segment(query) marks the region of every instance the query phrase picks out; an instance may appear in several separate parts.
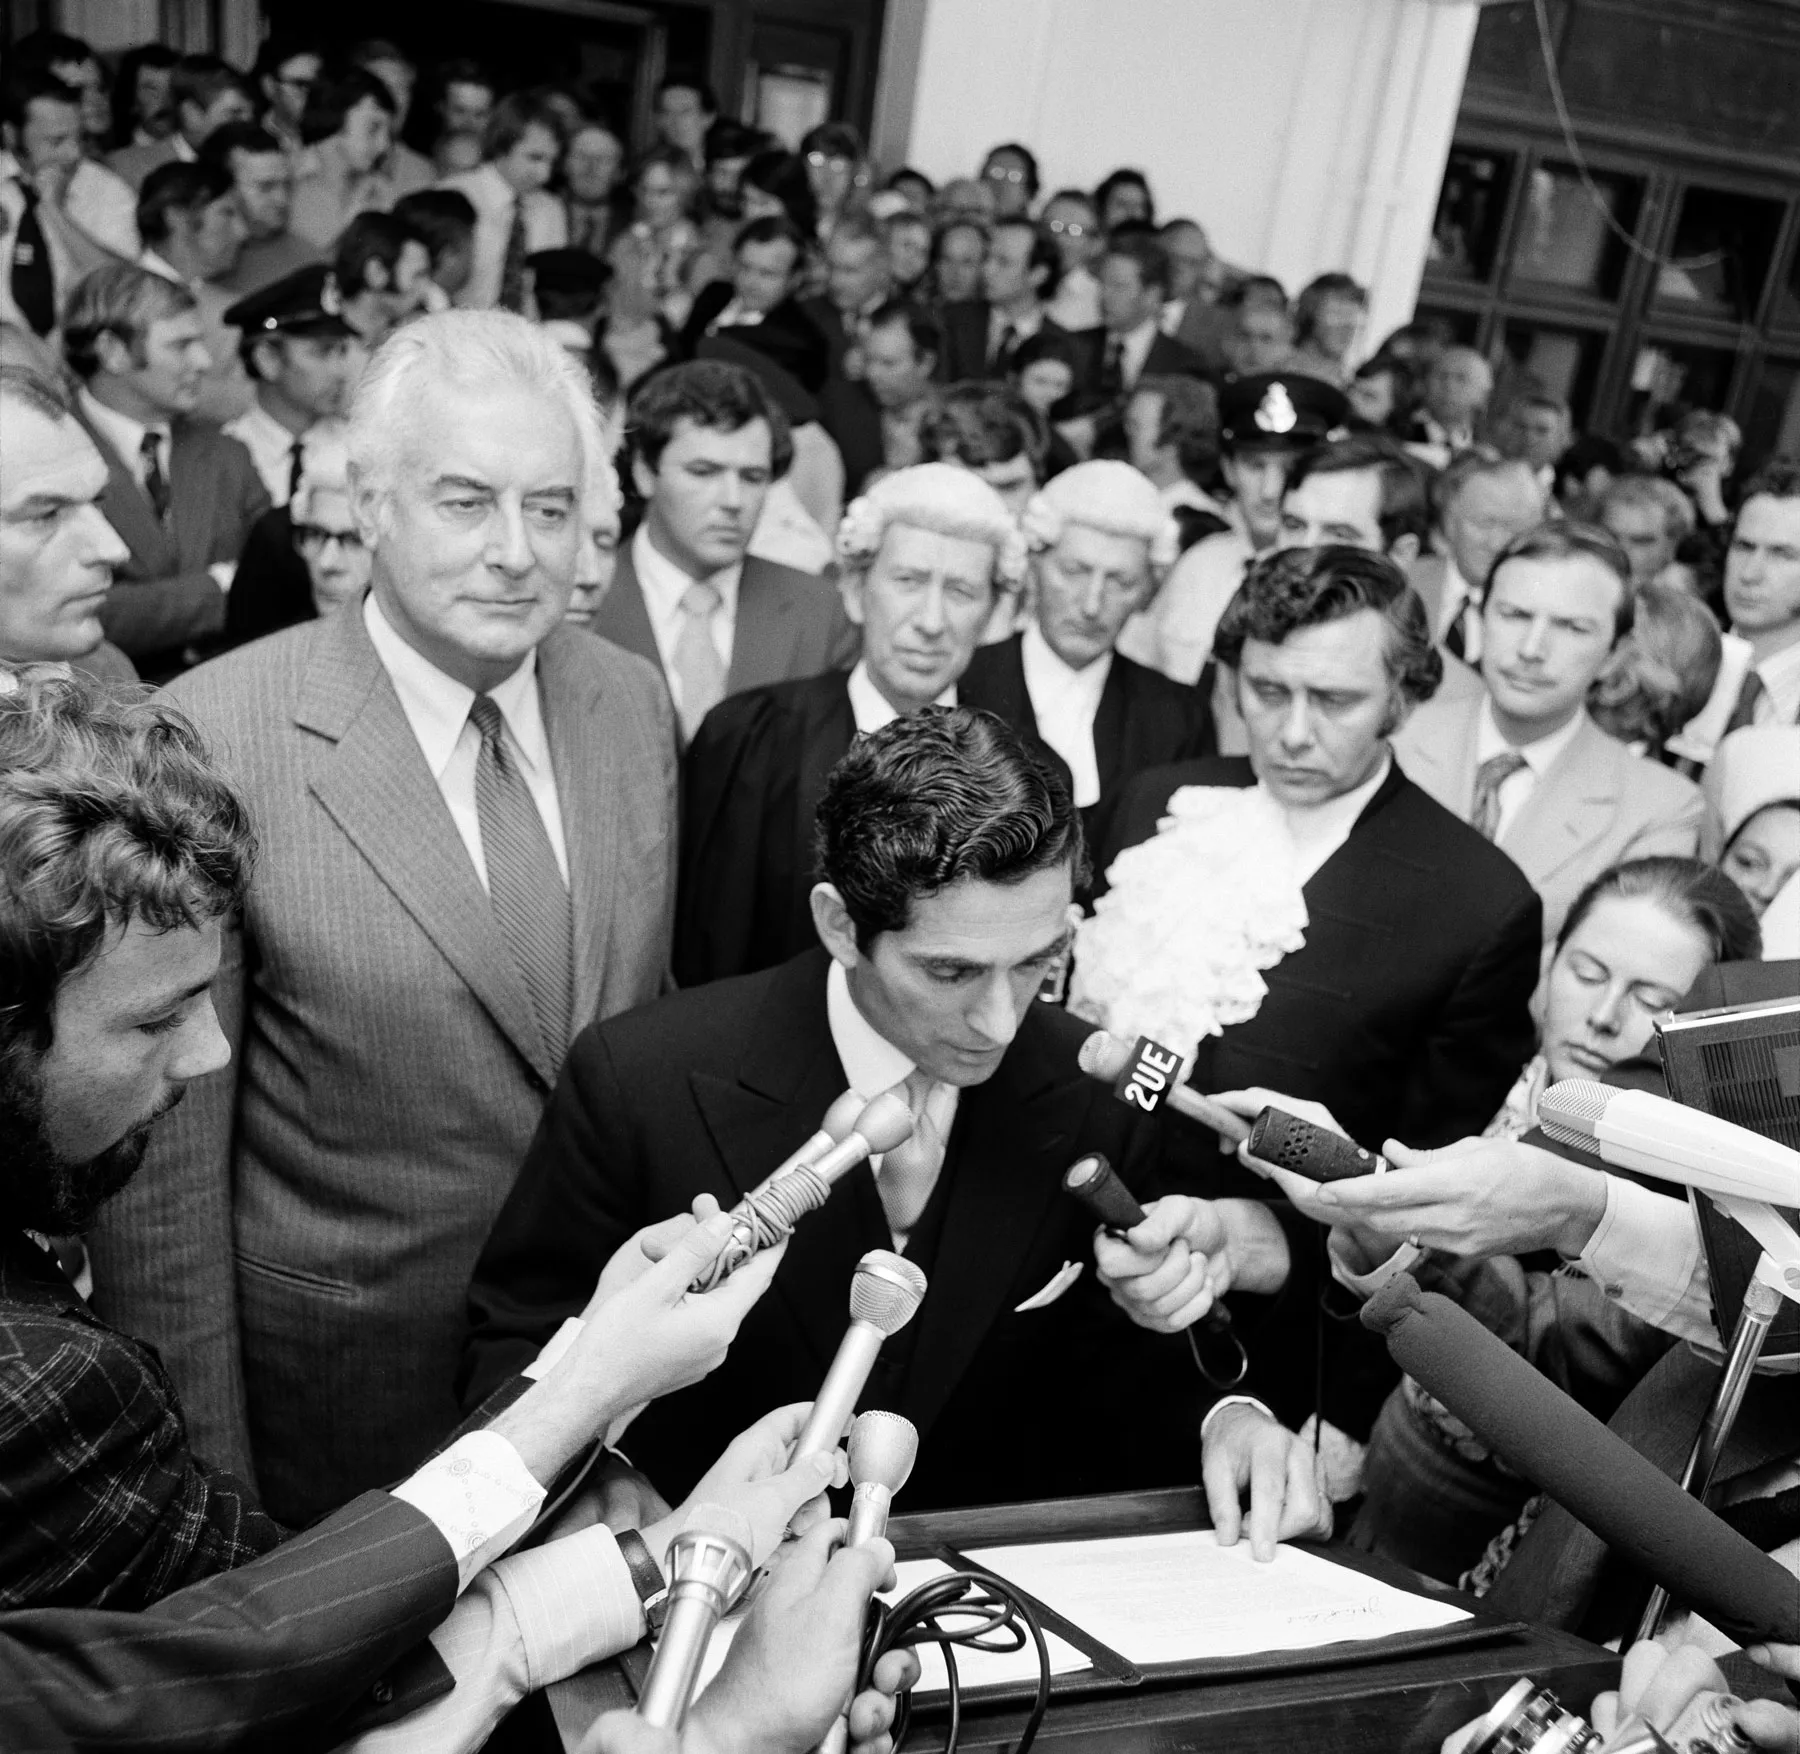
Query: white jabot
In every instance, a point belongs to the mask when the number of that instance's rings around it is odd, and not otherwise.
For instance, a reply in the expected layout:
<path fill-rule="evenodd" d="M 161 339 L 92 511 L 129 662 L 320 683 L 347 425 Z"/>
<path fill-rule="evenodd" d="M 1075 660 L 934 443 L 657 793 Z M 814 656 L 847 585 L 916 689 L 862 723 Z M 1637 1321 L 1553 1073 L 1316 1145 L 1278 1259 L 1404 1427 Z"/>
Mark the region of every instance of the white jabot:
<path fill-rule="evenodd" d="M 468 718 L 476 693 L 432 664 L 394 630 L 370 592 L 361 609 L 372 644 L 397 693 L 402 708 L 485 891 L 488 881 L 475 795 L 475 775 L 482 737 Z M 508 678 L 488 692 L 501 711 L 510 750 L 518 757 L 521 771 L 542 820 L 564 882 L 568 882 L 569 868 L 559 802 L 542 714 L 533 651 Z"/>
<path fill-rule="evenodd" d="M 846 969 L 833 959 L 827 977 L 827 1013 L 833 1043 L 850 1088 L 866 1100 L 903 1082 L 915 1069 L 916 1063 L 883 1037 L 860 1012 L 849 989 Z M 954 1087 L 939 1087 L 932 1106 L 932 1116 L 943 1137 L 947 1138 L 956 1114 L 957 1094 Z M 878 1154 L 869 1161 L 878 1181 L 882 1156 Z"/>
<path fill-rule="evenodd" d="M 84 387 L 78 393 L 83 413 L 113 448 L 124 466 L 143 487 L 145 476 L 142 455 L 142 443 L 147 432 L 157 434 L 159 456 L 166 479 L 171 471 L 172 429 L 167 421 L 147 425 L 102 402 Z"/>
<path fill-rule="evenodd" d="M 1497 791 L 1499 810 L 1492 841 L 1499 845 L 1542 778 L 1575 738 L 1584 722 L 1585 714 L 1578 711 L 1564 727 L 1530 743 L 1515 746 L 1506 740 L 1495 721 L 1490 698 L 1484 697 L 1478 716 L 1475 758 L 1476 771 L 1488 760 L 1511 751 L 1521 757 L 1525 765 L 1507 777 Z"/>
<path fill-rule="evenodd" d="M 1299 880 L 1303 886 L 1345 844 L 1360 814 L 1388 777 L 1392 756 L 1385 753 L 1374 774 L 1355 789 L 1315 805 L 1302 806 L 1280 805 L 1294 843 Z"/>
<path fill-rule="evenodd" d="M 902 715 L 880 690 L 869 673 L 866 660 L 860 659 L 847 678 L 847 690 L 857 731 L 864 735 L 880 729 Z M 953 684 L 939 696 L 933 704 L 954 707 L 957 703 L 957 691 Z"/>
<path fill-rule="evenodd" d="M 680 682 L 675 669 L 675 650 L 687 617 L 681 606 L 688 587 L 697 581 L 654 547 L 645 524 L 638 529 L 631 546 L 632 562 L 658 649 L 659 657 L 678 709 L 684 705 L 680 698 Z M 734 646 L 735 622 L 742 569 L 741 562 L 704 578 L 719 594 L 719 603 L 710 616 L 710 629 L 722 670 L 729 675 Z"/>
<path fill-rule="evenodd" d="M 1112 666 L 1110 650 L 1081 670 L 1073 669 L 1048 645 L 1036 620 L 1027 624 L 1021 639 L 1021 663 L 1040 737 L 1066 762 L 1072 777 L 1074 804 L 1083 809 L 1099 802 L 1100 787 L 1093 733 L 1094 719 Z"/>

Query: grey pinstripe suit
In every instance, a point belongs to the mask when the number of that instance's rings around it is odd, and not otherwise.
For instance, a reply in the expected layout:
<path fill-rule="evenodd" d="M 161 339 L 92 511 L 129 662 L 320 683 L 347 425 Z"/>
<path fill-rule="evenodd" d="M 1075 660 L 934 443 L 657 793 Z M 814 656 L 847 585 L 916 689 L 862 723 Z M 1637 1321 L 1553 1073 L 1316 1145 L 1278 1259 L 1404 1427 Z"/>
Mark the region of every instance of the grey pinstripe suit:
<path fill-rule="evenodd" d="M 272 1515 L 295 1525 L 413 1467 L 458 1418 L 451 1385 L 462 1336 L 464 1291 L 478 1250 L 521 1161 L 557 1068 L 543 1050 L 528 996 L 442 797 L 354 604 L 330 619 L 286 630 L 189 673 L 171 688 L 250 799 L 262 848 L 241 931 L 230 933 L 216 992 L 234 1063 L 196 1086 L 160 1127 L 141 1174 L 107 1212 L 95 1237 L 96 1305 L 112 1323 L 158 1346 L 180 1390 L 197 1451 L 258 1479 Z M 674 871 L 675 742 L 666 690 L 649 665 L 586 633 L 559 628 L 539 648 L 540 695 L 569 854 L 573 904 L 576 1026 L 654 998 L 667 968 Z"/>

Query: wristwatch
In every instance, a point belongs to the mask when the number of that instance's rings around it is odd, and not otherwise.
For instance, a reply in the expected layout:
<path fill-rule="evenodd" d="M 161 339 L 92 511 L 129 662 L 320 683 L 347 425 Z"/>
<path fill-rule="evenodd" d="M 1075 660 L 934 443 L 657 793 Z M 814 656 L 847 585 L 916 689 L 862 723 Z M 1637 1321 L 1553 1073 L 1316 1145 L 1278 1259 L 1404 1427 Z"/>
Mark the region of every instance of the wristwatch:
<path fill-rule="evenodd" d="M 660 1631 L 667 1613 L 668 1595 L 667 1579 L 639 1533 L 630 1529 L 614 1532 L 615 1542 L 626 1565 L 641 1603 L 648 1629 L 653 1633 Z"/>

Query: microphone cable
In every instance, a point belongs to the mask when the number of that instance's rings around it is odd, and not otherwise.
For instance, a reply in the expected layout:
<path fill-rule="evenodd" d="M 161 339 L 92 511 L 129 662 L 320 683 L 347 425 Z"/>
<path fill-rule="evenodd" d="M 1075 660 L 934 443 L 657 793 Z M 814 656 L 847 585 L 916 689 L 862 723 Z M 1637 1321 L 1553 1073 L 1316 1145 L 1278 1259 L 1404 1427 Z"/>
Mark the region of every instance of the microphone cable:
<path fill-rule="evenodd" d="M 1034 1702 L 1013 1754 L 1029 1754 L 1050 1701 L 1051 1665 L 1045 1638 L 1029 1599 L 1003 1579 L 978 1571 L 954 1571 L 927 1581 L 889 1607 L 877 1601 L 871 1603 L 858 1691 L 869 1689 L 878 1659 L 893 1650 L 934 1642 L 942 1653 L 948 1681 L 949 1721 L 944 1754 L 957 1754 L 962 1724 L 962 1699 L 955 1651 L 957 1647 L 1006 1655 L 1024 1649 L 1028 1640 L 1035 1645 L 1039 1672 Z M 891 1736 L 895 1754 L 903 1748 L 911 1718 L 911 1688 L 899 1693 Z"/>

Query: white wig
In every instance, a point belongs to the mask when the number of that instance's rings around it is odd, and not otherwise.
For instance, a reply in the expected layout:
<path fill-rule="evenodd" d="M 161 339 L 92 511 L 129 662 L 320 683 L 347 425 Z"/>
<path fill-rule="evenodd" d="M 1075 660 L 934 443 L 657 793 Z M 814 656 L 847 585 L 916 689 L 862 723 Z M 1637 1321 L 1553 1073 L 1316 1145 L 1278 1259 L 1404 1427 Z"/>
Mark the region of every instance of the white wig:
<path fill-rule="evenodd" d="M 303 472 L 292 497 L 290 511 L 296 521 L 305 522 L 310 518 L 312 496 L 321 493 L 348 494 L 348 453 L 345 424 L 339 420 L 328 418 L 315 423 L 307 432 L 303 453 Z"/>
<path fill-rule="evenodd" d="M 382 492 L 390 489 L 413 407 L 427 386 L 442 383 L 465 387 L 526 386 L 565 406 L 576 429 L 581 449 L 578 479 L 586 493 L 594 456 L 606 454 L 600 415 L 585 368 L 541 328 L 506 311 L 457 309 L 424 316 L 402 326 L 374 353 L 357 386 L 349 415 L 347 439 L 350 465 L 360 480 Z"/>
<path fill-rule="evenodd" d="M 1723 848 L 1756 813 L 1772 804 L 1800 802 L 1800 727 L 1768 724 L 1740 728 L 1722 739 L 1704 775 L 1703 787 L 1719 817 Z"/>
<path fill-rule="evenodd" d="M 996 587 L 1015 591 L 1024 579 L 1026 559 L 1025 538 L 997 492 L 971 470 L 954 464 L 932 462 L 901 469 L 880 479 L 847 507 L 838 528 L 835 549 L 846 572 L 864 572 L 873 563 L 889 525 L 906 525 L 953 537 L 988 543 L 993 550 Z"/>
<path fill-rule="evenodd" d="M 1150 567 L 1159 576 L 1175 563 L 1180 551 L 1180 530 L 1153 483 L 1129 463 L 1111 460 L 1094 460 L 1075 465 L 1050 480 L 1029 500 L 1020 522 L 1032 551 L 1040 553 L 1055 547 L 1069 524 L 1081 524 L 1111 535 L 1143 540 L 1147 546 Z"/>

